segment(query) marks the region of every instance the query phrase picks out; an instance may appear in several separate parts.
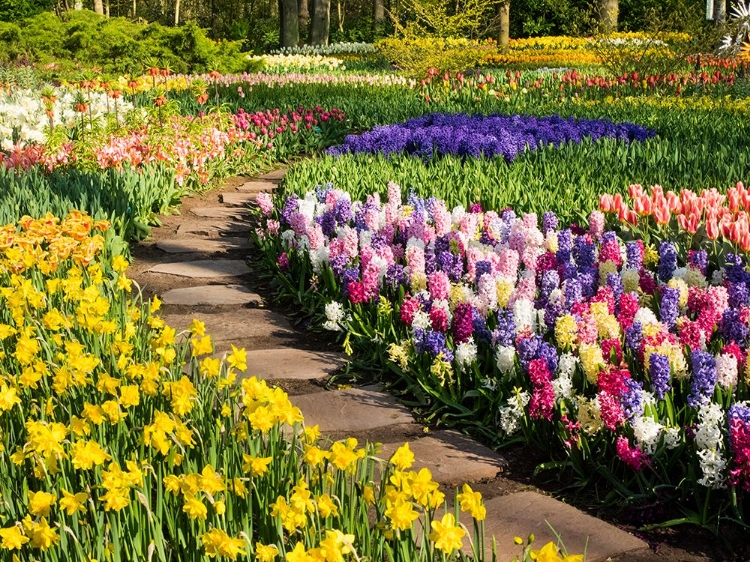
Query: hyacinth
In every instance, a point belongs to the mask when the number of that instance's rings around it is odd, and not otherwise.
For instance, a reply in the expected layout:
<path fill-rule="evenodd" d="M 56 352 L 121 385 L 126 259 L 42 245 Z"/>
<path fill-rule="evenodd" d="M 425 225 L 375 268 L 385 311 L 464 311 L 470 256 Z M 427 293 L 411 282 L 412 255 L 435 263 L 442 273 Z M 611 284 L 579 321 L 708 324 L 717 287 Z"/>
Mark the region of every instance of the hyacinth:
<path fill-rule="evenodd" d="M 641 141 L 653 136 L 653 131 L 628 123 L 615 124 L 605 120 L 578 120 L 574 118 L 521 116 L 446 114 L 435 113 L 412 119 L 400 124 L 373 127 L 372 131 L 358 135 L 348 135 L 341 146 L 329 149 L 327 153 L 337 155 L 351 153 L 381 153 L 385 155 L 403 153 L 427 157 L 445 154 L 478 157 L 501 156 L 510 161 L 527 148 L 531 150 L 547 145 L 559 146 L 568 142 L 579 143 L 584 139 L 614 138 L 626 141 Z"/>
<path fill-rule="evenodd" d="M 679 269 L 677 249 L 671 242 L 659 245 L 658 252 L 638 241 L 625 243 L 594 221 L 593 230 L 556 224 L 553 214 L 519 216 L 507 209 L 497 214 L 477 207 L 448 209 L 443 202 L 409 195 L 406 206 L 396 185 L 391 184 L 385 204 L 376 196 L 349 205 L 349 221 L 337 218 L 334 232 L 324 224 L 347 196 L 329 187 L 313 198 L 292 198 L 280 208 L 279 235 L 290 260 L 322 255 L 321 268 L 326 266 L 326 249 L 332 277 L 349 301 L 372 307 L 380 295 L 394 304 L 394 339 L 388 353 L 401 369 L 419 378 L 422 368 L 439 387 L 430 390 L 439 394 L 448 385 L 473 379 L 473 373 L 481 373 L 475 384 L 498 396 L 497 429 L 510 436 L 525 422 L 559 424 L 576 429 L 559 433 L 563 447 L 605 431 L 614 438 L 609 446 L 630 470 L 641 470 L 652 461 L 649 456 L 691 441 L 694 431 L 696 444 L 691 461 L 700 466 L 701 484 L 715 487 L 742 481 L 743 457 L 735 455 L 727 440 L 733 430 L 736 443 L 744 443 L 744 426 L 730 418 L 728 425 L 711 409 L 717 384 L 728 400 L 741 400 L 746 396 L 747 356 L 750 337 L 750 277 L 740 256 L 728 256 L 728 265 L 713 280 L 704 254 L 696 251 L 683 259 L 687 266 Z M 687 413 L 698 411 L 699 423 L 693 427 Z M 665 400 L 671 400 L 673 409 L 662 407 Z M 329 301 L 346 302 L 340 295 Z"/>

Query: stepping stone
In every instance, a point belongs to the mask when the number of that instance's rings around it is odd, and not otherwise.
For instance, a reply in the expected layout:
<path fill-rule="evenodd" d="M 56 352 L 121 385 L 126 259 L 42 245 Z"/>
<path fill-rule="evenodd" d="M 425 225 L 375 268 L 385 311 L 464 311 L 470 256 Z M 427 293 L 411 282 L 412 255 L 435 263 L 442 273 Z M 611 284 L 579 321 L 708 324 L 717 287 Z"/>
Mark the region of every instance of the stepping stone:
<path fill-rule="evenodd" d="M 238 186 L 234 189 L 239 192 L 248 193 L 271 192 L 277 188 L 277 184 L 269 181 L 250 181 Z"/>
<path fill-rule="evenodd" d="M 259 304 L 263 301 L 261 297 L 242 285 L 207 285 L 186 288 L 172 289 L 163 294 L 162 300 L 165 305 L 199 306 L 206 305 L 212 306 L 229 305 L 241 305 L 250 303 Z"/>
<path fill-rule="evenodd" d="M 343 432 L 354 433 L 387 426 L 414 422 L 411 413 L 392 396 L 373 387 L 324 392 L 300 396 L 294 398 L 294 404 L 300 408 L 304 416 L 306 424 L 311 426 L 318 424 L 322 432 Z"/>
<path fill-rule="evenodd" d="M 190 210 L 190 213 L 198 217 L 219 219 L 228 218 L 241 218 L 248 214 L 242 210 L 234 208 L 228 208 L 223 206 L 221 207 L 197 207 Z"/>
<path fill-rule="evenodd" d="M 246 264 L 243 260 L 218 260 L 200 260 L 185 262 L 169 263 L 159 264 L 147 270 L 147 272 L 168 274 L 173 275 L 192 278 L 210 278 L 242 276 L 251 272 L 250 268 Z"/>
<path fill-rule="evenodd" d="M 219 239 L 191 238 L 181 239 L 163 240 L 156 243 L 156 246 L 163 251 L 173 254 L 182 253 L 217 253 L 235 250 L 246 249 L 250 247 L 249 240 L 238 237 L 226 237 Z"/>
<path fill-rule="evenodd" d="M 179 226 L 178 224 L 177 233 L 181 235 L 206 236 L 204 237 L 217 236 L 228 237 L 242 235 L 250 232 L 251 226 L 239 220 L 230 220 L 198 221 L 200 220 L 182 222 Z"/>
<path fill-rule="evenodd" d="M 255 202 L 257 193 L 224 193 L 219 196 L 223 204 L 230 207 L 247 207 Z"/>
<path fill-rule="evenodd" d="M 233 343 L 237 344 L 238 340 L 265 337 L 289 337 L 295 334 L 286 318 L 279 314 L 266 310 L 254 308 L 242 308 L 218 313 L 192 312 L 179 314 L 171 313 L 166 310 L 162 317 L 168 325 L 180 332 L 187 329 L 195 318 L 204 322 L 206 327 L 206 333 L 212 336 L 218 350 L 220 342 Z M 227 349 L 231 346 L 227 345 L 222 347 Z"/>
<path fill-rule="evenodd" d="M 265 379 L 275 380 L 284 379 L 311 380 L 323 378 L 344 367 L 347 362 L 346 356 L 340 353 L 320 352 L 309 351 L 291 348 L 276 348 L 278 349 L 255 350 L 247 352 L 247 375 L 251 376 L 255 375 Z"/>
<path fill-rule="evenodd" d="M 455 486 L 486 479 L 495 478 L 507 463 L 503 457 L 475 440 L 459 432 L 450 430 L 439 430 L 428 436 L 410 442 L 410 447 L 415 457 L 414 471 L 426 467 L 432 472 L 434 481 L 451 486 Z M 402 443 L 389 443 L 382 446 L 382 458 L 389 459 Z"/>
<path fill-rule="evenodd" d="M 257 177 L 261 180 L 276 181 L 280 181 L 284 178 L 286 173 L 286 169 L 277 169 L 264 174 Z"/>
<path fill-rule="evenodd" d="M 645 542 L 610 524 L 600 520 L 556 499 L 534 492 L 518 492 L 488 500 L 485 504 L 487 515 L 485 523 L 487 548 L 491 549 L 491 536 L 496 536 L 498 552 L 504 555 L 497 558 L 503 562 L 511 559 L 517 550 L 513 543 L 514 536 L 526 537 L 532 532 L 535 536 L 534 546 L 537 550 L 550 541 L 558 542 L 549 525 L 559 534 L 569 554 L 582 554 L 586 550 L 588 562 L 598 562 L 630 552 L 649 548 Z"/>

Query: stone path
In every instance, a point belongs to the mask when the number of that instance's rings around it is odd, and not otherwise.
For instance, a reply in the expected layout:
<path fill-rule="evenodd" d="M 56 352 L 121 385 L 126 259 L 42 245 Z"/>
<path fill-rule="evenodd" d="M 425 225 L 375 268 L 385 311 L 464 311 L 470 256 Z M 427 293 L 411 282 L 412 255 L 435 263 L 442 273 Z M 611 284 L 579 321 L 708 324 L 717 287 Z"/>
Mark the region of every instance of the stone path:
<path fill-rule="evenodd" d="M 429 467 L 437 481 L 450 488 L 467 482 L 484 493 L 488 513 L 486 529 L 497 538 L 500 562 L 511 559 L 517 552 L 512 537 L 535 533 L 537 546 L 554 539 L 550 526 L 561 535 L 570 552 L 579 553 L 587 549 L 589 562 L 613 558 L 621 562 L 657 560 L 642 540 L 544 494 L 504 478 L 505 461 L 500 455 L 461 433 L 443 430 L 427 432 L 397 400 L 376 386 L 325 391 L 308 381 L 321 381 L 346 365 L 346 359 L 338 350 L 321 347 L 294 328 L 284 316 L 264 309 L 264 300 L 256 291 L 260 282 L 245 262 L 250 248 L 247 235 L 252 227 L 247 210 L 259 192 L 271 192 L 284 175 L 281 169 L 251 180 L 237 178 L 219 193 L 183 201 L 182 216 L 165 217 L 162 226 L 153 230 L 152 240 L 133 249 L 136 260 L 130 272 L 147 297 L 157 293 L 163 300 L 163 315 L 168 324 L 180 331 L 186 329 L 194 317 L 203 320 L 214 341 L 216 354 L 230 350 L 231 344 L 248 349 L 248 373 L 272 379 L 288 389 L 310 425 L 318 424 L 323 434 L 335 439 L 351 436 L 382 443 L 382 457 L 387 458 L 407 439 L 416 457 L 415 468 Z"/>

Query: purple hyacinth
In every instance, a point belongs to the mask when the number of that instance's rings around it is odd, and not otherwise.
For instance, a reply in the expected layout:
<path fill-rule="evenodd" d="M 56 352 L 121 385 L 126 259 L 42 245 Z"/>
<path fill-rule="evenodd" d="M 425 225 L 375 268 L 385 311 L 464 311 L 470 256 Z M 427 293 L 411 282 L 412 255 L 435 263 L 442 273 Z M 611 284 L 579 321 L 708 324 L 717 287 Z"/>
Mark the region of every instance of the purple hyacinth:
<path fill-rule="evenodd" d="M 562 315 L 564 311 L 562 304 L 556 301 L 554 302 L 550 301 L 545 305 L 544 310 L 544 322 L 548 329 L 553 329 L 558 318 L 558 317 Z"/>
<path fill-rule="evenodd" d="M 348 296 L 348 284 L 359 279 L 360 272 L 359 271 L 359 265 L 344 270 L 342 277 L 342 292 L 344 296 Z"/>
<path fill-rule="evenodd" d="M 548 300 L 551 292 L 559 288 L 560 278 L 558 272 L 554 270 L 548 270 L 542 275 L 541 286 L 541 296 L 544 301 Z"/>
<path fill-rule="evenodd" d="M 487 261 L 477 261 L 475 267 L 475 283 L 478 283 L 481 275 L 486 274 L 490 274 L 492 270 L 492 266 L 491 262 Z"/>
<path fill-rule="evenodd" d="M 570 260 L 573 247 L 573 241 L 572 232 L 568 229 L 558 231 L 558 249 L 556 254 L 559 263 L 565 263 Z"/>
<path fill-rule="evenodd" d="M 728 291 L 729 303 L 731 303 L 732 307 L 737 308 L 747 305 L 748 301 L 750 298 L 750 292 L 747 284 L 743 282 L 733 283 L 728 286 Z"/>
<path fill-rule="evenodd" d="M 280 213 L 280 217 L 282 225 L 291 225 L 291 215 L 296 212 L 298 208 L 299 198 L 295 193 L 291 195 L 287 196 L 283 207 Z"/>
<path fill-rule="evenodd" d="M 659 249 L 659 257 L 658 276 L 661 281 L 665 283 L 669 281 L 677 267 L 677 254 L 675 245 L 670 242 L 662 242 Z"/>
<path fill-rule="evenodd" d="M 558 219 L 554 212 L 548 211 L 543 214 L 542 223 L 542 231 L 545 236 L 550 233 L 555 231 L 558 226 Z"/>
<path fill-rule="evenodd" d="M 708 263 L 708 253 L 704 250 L 693 251 L 691 250 L 688 254 L 688 263 L 694 268 L 698 268 L 704 275 L 707 269 Z"/>
<path fill-rule="evenodd" d="M 517 350 L 519 361 L 524 369 L 526 369 L 528 365 L 533 359 L 537 358 L 539 347 L 541 340 L 540 336 L 533 335 L 529 337 L 519 338 L 517 342 Z"/>
<path fill-rule="evenodd" d="M 745 404 L 739 403 L 735 403 L 729 408 L 728 415 L 728 419 L 731 424 L 731 420 L 736 419 L 741 421 L 746 424 L 750 424 L 750 406 Z"/>
<path fill-rule="evenodd" d="M 680 293 L 679 289 L 670 287 L 663 287 L 660 309 L 660 313 L 661 321 L 671 329 L 675 327 L 676 321 L 679 315 L 679 301 Z"/>
<path fill-rule="evenodd" d="M 640 349 L 643 338 L 643 328 L 640 322 L 635 322 L 625 329 L 625 340 L 627 348 L 633 353 L 637 353 Z"/>
<path fill-rule="evenodd" d="M 494 340 L 497 345 L 508 347 L 514 345 L 515 335 L 515 324 L 512 310 L 498 310 L 497 327 L 494 333 Z"/>
<path fill-rule="evenodd" d="M 624 290 L 624 289 L 621 277 L 616 273 L 611 273 L 607 275 L 607 285 L 612 288 L 613 293 L 615 297 L 615 301 L 617 304 L 617 308 L 619 308 L 619 300 Z"/>
<path fill-rule="evenodd" d="M 542 340 L 539 344 L 537 351 L 537 357 L 544 359 L 551 374 L 557 373 L 558 361 L 558 356 L 556 348 L 547 342 Z"/>
<path fill-rule="evenodd" d="M 485 318 L 481 315 L 477 309 L 472 307 L 472 312 L 473 316 L 472 323 L 473 333 L 477 342 L 490 343 L 492 339 L 492 334 L 487 327 Z"/>
<path fill-rule="evenodd" d="M 691 382 L 691 391 L 687 398 L 687 402 L 690 407 L 696 409 L 701 405 L 709 401 L 713 394 L 717 381 L 716 361 L 712 354 L 698 350 L 693 350 L 691 356 L 691 361 L 693 374 Z"/>
<path fill-rule="evenodd" d="M 566 306 L 569 308 L 582 299 L 582 289 L 580 281 L 574 278 L 570 278 L 565 281 L 563 289 L 563 293 Z"/>
<path fill-rule="evenodd" d="M 734 308 L 728 308 L 723 312 L 722 317 L 719 323 L 719 332 L 726 342 L 732 341 L 744 346 L 747 339 L 750 334 L 750 330 L 745 323 L 741 321 L 739 309 Z"/>
<path fill-rule="evenodd" d="M 643 259 L 643 251 L 641 245 L 637 241 L 626 242 L 627 267 L 630 269 L 640 270 Z"/>
<path fill-rule="evenodd" d="M 632 421 L 636 417 L 642 415 L 644 411 L 643 394 L 643 387 L 642 382 L 634 380 L 631 378 L 625 378 L 623 381 L 625 387 L 620 397 L 620 402 L 624 413 L 627 418 Z"/>
<path fill-rule="evenodd" d="M 525 116 L 448 114 L 434 113 L 411 119 L 403 123 L 375 127 L 367 133 L 347 136 L 342 145 L 328 149 L 329 154 L 338 155 L 348 153 L 382 153 L 386 155 L 404 153 L 430 158 L 434 155 L 451 154 L 466 157 L 483 157 L 501 156 L 510 162 L 520 153 L 547 145 L 558 147 L 567 142 L 579 143 L 584 139 L 614 138 L 630 142 L 644 139 L 654 135 L 654 131 L 629 123 L 614 123 L 604 120 L 581 120 L 556 116 L 544 117 Z"/>
<path fill-rule="evenodd" d="M 386 272 L 385 277 L 385 281 L 386 285 L 390 287 L 395 289 L 400 285 L 404 284 L 406 280 L 406 276 L 403 264 L 393 264 L 388 266 Z"/>
<path fill-rule="evenodd" d="M 649 357 L 649 373 L 651 380 L 653 390 L 656 397 L 660 400 L 664 398 L 665 393 L 671 390 L 670 377 L 671 370 L 670 365 L 669 358 L 664 355 L 656 353 L 651 353 Z"/>
<path fill-rule="evenodd" d="M 583 236 L 577 236 L 574 241 L 573 246 L 573 257 L 579 269 L 592 267 L 595 263 L 596 257 L 594 244 L 588 240 Z"/>
<path fill-rule="evenodd" d="M 417 328 L 414 332 L 414 336 L 415 348 L 418 353 L 427 353 L 434 358 L 442 353 L 445 361 L 452 361 L 453 357 L 452 351 L 448 349 L 445 335 L 441 332 Z"/>

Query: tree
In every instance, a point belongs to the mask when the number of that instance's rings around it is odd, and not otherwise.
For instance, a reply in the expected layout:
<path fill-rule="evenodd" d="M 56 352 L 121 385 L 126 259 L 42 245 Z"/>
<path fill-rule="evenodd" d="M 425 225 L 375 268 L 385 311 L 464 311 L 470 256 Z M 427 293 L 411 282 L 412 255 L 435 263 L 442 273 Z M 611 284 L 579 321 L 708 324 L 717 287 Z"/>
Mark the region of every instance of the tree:
<path fill-rule="evenodd" d="M 331 0 L 314 0 L 309 44 L 314 45 L 327 45 L 329 40 L 330 18 Z"/>
<path fill-rule="evenodd" d="M 280 22 L 281 26 L 280 41 L 282 47 L 296 47 L 299 43 L 299 16 L 297 0 L 279 0 Z"/>
<path fill-rule="evenodd" d="M 609 33 L 616 31 L 618 26 L 619 4 L 619 0 L 599 0 L 599 20 L 602 32 Z"/>
<path fill-rule="evenodd" d="M 298 5 L 298 18 L 300 34 L 301 36 L 303 31 L 305 36 L 307 35 L 307 29 L 309 25 L 310 16 L 309 11 L 309 7 L 308 0 L 299 0 Z"/>
<path fill-rule="evenodd" d="M 507 49 L 509 44 L 510 32 L 510 0 L 505 0 L 500 3 L 498 10 L 499 10 L 499 32 L 498 43 L 501 49 Z"/>
<path fill-rule="evenodd" d="M 376 36 L 381 32 L 385 22 L 385 0 L 373 0 L 373 20 L 374 28 L 373 30 Z"/>
<path fill-rule="evenodd" d="M 94 0 L 94 10 L 96 14 L 102 15 L 104 14 L 103 1 L 101 0 Z"/>

